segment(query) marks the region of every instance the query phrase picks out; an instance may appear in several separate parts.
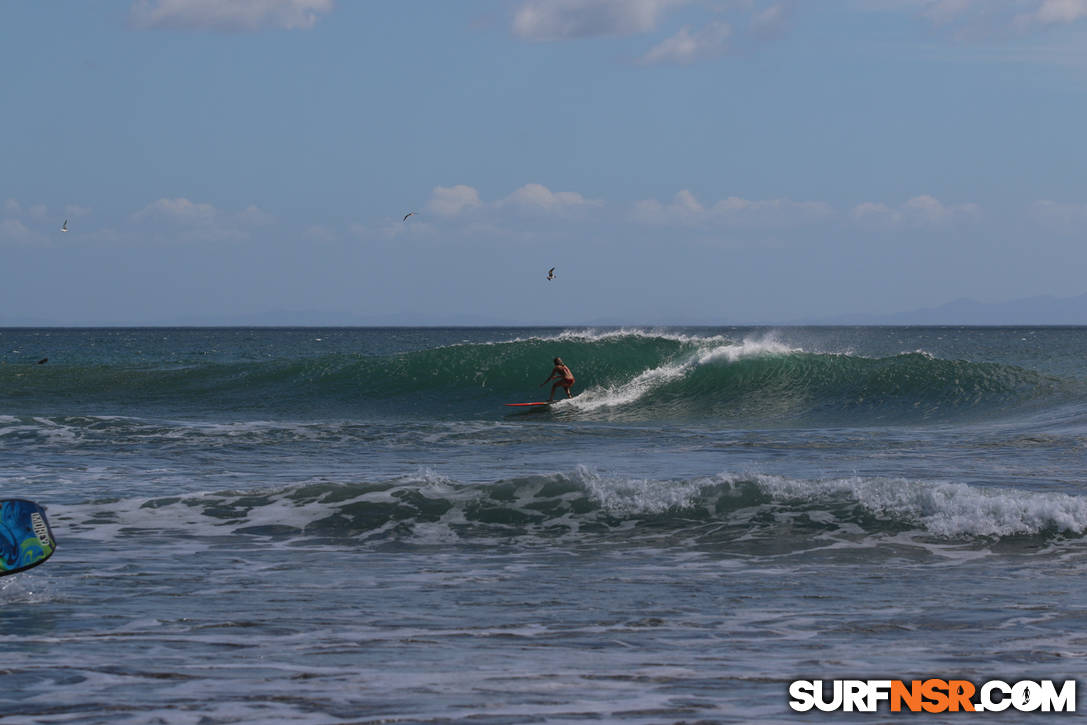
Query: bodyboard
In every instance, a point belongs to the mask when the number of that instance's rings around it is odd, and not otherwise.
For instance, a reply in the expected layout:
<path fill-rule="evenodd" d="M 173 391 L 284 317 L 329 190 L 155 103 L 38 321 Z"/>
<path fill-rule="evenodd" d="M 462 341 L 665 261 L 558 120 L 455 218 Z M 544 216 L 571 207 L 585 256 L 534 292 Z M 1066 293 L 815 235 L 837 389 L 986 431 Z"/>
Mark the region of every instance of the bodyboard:
<path fill-rule="evenodd" d="M 42 507 L 31 501 L 20 499 L 0 499 L 0 576 L 11 574 L 31 568 L 46 561 L 55 551 L 56 543 Z"/>

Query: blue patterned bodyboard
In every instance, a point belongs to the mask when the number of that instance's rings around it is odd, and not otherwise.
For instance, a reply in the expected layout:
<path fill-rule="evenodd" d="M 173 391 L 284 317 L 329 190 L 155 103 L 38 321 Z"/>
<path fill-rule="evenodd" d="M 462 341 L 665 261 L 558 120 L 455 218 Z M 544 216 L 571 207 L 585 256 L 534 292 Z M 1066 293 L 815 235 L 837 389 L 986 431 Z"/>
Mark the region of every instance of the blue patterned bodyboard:
<path fill-rule="evenodd" d="M 31 568 L 46 561 L 55 551 L 56 545 L 43 508 L 34 502 L 20 499 L 2 499 L 0 503 L 0 576 L 11 574 Z"/>

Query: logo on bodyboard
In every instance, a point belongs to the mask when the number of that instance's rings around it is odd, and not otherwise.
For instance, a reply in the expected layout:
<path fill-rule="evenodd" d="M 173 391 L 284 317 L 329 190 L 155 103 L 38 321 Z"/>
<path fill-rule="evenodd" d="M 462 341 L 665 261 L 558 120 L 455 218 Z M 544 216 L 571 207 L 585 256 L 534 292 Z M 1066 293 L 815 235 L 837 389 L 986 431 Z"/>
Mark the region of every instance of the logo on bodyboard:
<path fill-rule="evenodd" d="M 43 548 L 52 548 L 52 542 L 48 528 L 41 514 L 33 511 L 31 518 L 32 527 L 39 540 L 40 543 Z"/>

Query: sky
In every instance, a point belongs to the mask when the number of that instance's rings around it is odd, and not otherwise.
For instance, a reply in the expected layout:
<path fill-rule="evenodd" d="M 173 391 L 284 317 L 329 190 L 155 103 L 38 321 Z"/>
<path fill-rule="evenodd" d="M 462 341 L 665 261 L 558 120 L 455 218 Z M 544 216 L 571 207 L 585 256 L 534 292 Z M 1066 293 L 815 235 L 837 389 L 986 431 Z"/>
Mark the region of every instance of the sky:
<path fill-rule="evenodd" d="M 3 1 L 0 10 L 0 324 L 227 324 L 245 319 L 284 324 L 302 319 L 338 324 L 756 324 L 899 312 L 966 298 L 993 303 L 1039 295 L 1078 296 L 1087 284 L 1087 0 L 103 0 Z"/>

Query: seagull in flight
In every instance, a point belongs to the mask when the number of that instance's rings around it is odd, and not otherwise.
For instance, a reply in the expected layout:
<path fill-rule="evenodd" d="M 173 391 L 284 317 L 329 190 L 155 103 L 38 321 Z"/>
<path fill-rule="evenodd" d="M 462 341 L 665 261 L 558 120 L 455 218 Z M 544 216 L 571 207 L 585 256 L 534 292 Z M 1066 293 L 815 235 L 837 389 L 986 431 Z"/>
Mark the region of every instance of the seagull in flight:
<path fill-rule="evenodd" d="M 555 267 L 553 267 L 549 270 L 547 278 L 548 281 L 552 280 L 556 278 L 554 273 Z"/>
<path fill-rule="evenodd" d="M 66 219 L 63 224 L 60 230 L 60 231 L 65 232 L 69 231 L 68 230 L 67 225 L 68 220 Z"/>
<path fill-rule="evenodd" d="M 415 214 L 415 212 L 413 211 L 411 211 L 404 216 L 402 221 L 405 221 L 406 223 L 407 218 Z"/>

